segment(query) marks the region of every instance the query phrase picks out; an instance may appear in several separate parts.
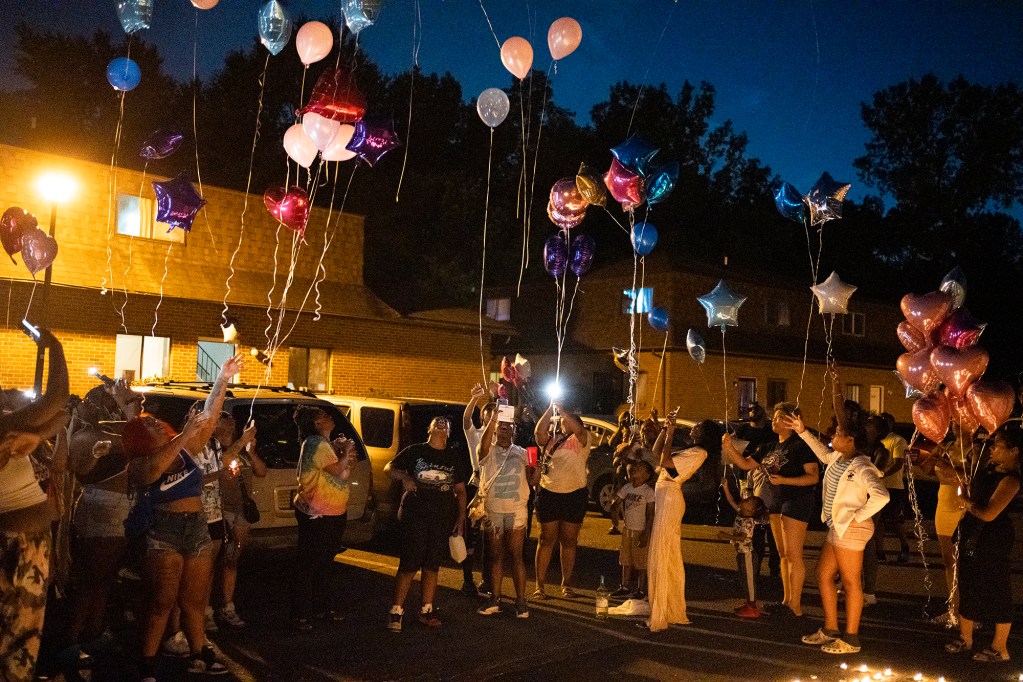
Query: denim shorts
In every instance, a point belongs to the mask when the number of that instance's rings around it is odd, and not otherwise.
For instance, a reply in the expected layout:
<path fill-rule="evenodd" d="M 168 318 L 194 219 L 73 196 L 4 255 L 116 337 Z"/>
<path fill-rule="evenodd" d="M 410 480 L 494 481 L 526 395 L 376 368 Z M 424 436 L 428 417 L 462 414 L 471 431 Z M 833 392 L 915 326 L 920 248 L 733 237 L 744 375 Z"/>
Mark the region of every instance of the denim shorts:
<path fill-rule="evenodd" d="M 212 544 L 204 511 L 192 512 L 173 512 L 157 509 L 154 513 L 154 521 L 146 536 L 148 551 L 173 551 L 188 557 L 195 557 Z"/>

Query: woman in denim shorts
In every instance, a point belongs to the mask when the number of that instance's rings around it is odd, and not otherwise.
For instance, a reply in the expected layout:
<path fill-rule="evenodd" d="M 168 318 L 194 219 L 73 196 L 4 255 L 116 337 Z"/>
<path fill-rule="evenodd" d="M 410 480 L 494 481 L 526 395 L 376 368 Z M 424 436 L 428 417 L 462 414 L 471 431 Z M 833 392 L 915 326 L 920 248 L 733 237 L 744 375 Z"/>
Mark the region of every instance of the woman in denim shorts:
<path fill-rule="evenodd" d="M 152 519 L 145 536 L 147 548 L 145 574 L 150 603 L 143 630 L 141 680 L 154 680 L 155 657 L 172 608 L 177 604 L 181 609 L 183 628 L 191 650 L 190 673 L 227 674 L 227 668 L 217 660 L 213 649 L 205 642 L 204 619 L 207 582 L 212 571 L 213 549 L 201 500 L 203 472 L 194 459 L 212 436 L 222 409 L 228 379 L 241 371 L 242 362 L 235 356 L 224 363 L 202 411 L 192 413 L 180 434 L 175 434 L 168 424 L 145 414 L 128 422 L 122 433 L 123 448 L 130 461 L 128 468 L 129 479 L 138 489 L 138 505 L 152 505 Z"/>

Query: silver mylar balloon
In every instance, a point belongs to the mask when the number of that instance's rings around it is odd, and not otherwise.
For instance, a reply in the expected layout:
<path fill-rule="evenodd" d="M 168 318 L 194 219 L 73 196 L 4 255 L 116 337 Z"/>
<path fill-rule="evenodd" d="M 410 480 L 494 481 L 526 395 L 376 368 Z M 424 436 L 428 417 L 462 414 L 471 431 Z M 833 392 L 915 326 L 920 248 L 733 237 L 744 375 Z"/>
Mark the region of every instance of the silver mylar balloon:
<path fill-rule="evenodd" d="M 258 13 L 258 30 L 261 42 L 273 56 L 280 53 L 290 40 L 293 29 L 293 22 L 283 6 L 278 0 L 269 0 L 260 9 Z"/>
<path fill-rule="evenodd" d="M 726 326 L 738 326 L 738 311 L 747 298 L 731 290 L 724 280 L 720 280 L 711 292 L 696 299 L 704 307 L 707 315 L 709 327 L 720 326 L 723 332 Z"/>
<path fill-rule="evenodd" d="M 958 265 L 942 279 L 939 289 L 951 295 L 953 299 L 953 308 L 959 308 L 964 304 L 966 295 L 967 281 L 964 273 Z"/>
<path fill-rule="evenodd" d="M 686 341 L 688 351 L 690 355 L 696 362 L 701 364 L 705 362 L 706 356 L 706 349 L 704 340 L 695 329 L 689 328 Z"/>
<path fill-rule="evenodd" d="M 856 286 L 850 285 L 842 281 L 834 270 L 827 279 L 820 284 L 810 287 L 817 299 L 820 313 L 843 314 L 848 314 L 848 301 L 852 294 L 857 290 Z"/>

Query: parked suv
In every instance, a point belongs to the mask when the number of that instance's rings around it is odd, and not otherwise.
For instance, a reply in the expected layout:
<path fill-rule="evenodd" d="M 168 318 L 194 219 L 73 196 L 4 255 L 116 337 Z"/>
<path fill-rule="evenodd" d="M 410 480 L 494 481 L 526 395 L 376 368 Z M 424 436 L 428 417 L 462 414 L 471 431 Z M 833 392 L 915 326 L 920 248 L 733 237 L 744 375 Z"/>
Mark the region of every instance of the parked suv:
<path fill-rule="evenodd" d="M 451 424 L 449 443 L 468 459 L 468 448 L 461 424 L 466 404 L 414 398 L 357 397 L 322 394 L 318 397 L 333 404 L 344 414 L 361 436 L 371 463 L 377 514 L 383 520 L 388 521 L 395 518 L 400 497 L 400 485 L 390 479 L 383 471 L 384 466 L 402 449 L 410 444 L 427 441 L 429 423 L 437 416 L 447 417 Z"/>
<path fill-rule="evenodd" d="M 311 393 L 284 388 L 229 385 L 223 409 L 234 415 L 239 432 L 254 418 L 257 430 L 256 451 L 268 466 L 267 478 L 254 478 L 250 492 L 260 511 L 260 522 L 252 526 L 254 538 L 282 536 L 293 539 L 296 522 L 292 503 L 297 487 L 297 465 L 301 446 L 294 418 L 295 409 L 300 406 L 317 406 L 332 416 L 337 426 L 330 438 L 342 435 L 356 443 L 357 462 L 350 477 L 350 494 L 347 511 L 348 517 L 344 541 L 349 544 L 368 541 L 376 530 L 376 515 L 372 504 L 373 476 L 368 453 L 357 431 L 341 410 Z M 132 389 L 144 395 L 144 409 L 177 428 L 181 427 L 191 406 L 198 401 L 205 401 L 211 388 L 209 383 L 167 382 L 137 386 Z"/>
<path fill-rule="evenodd" d="M 613 466 L 613 451 L 609 443 L 618 428 L 612 417 L 594 416 L 582 416 L 582 422 L 589 432 L 592 446 L 587 462 L 587 483 L 591 501 L 605 516 L 609 516 L 614 493 Z M 719 458 L 708 458 L 692 478 L 683 483 L 682 489 L 689 509 L 696 513 L 714 508 L 717 502 L 719 484 L 721 480 L 723 468 Z M 676 450 L 684 448 L 690 431 L 697 422 L 678 418 L 671 449 Z"/>

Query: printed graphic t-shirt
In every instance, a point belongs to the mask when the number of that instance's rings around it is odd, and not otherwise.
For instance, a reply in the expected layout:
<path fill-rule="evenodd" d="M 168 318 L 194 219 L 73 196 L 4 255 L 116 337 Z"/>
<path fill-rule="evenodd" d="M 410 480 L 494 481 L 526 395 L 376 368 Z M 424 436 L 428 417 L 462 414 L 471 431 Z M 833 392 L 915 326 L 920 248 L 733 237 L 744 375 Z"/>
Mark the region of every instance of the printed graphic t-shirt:
<path fill-rule="evenodd" d="M 654 489 L 647 483 L 635 488 L 631 483 L 628 483 L 618 491 L 617 495 L 623 502 L 623 516 L 627 530 L 641 532 L 646 529 L 646 509 L 648 504 L 654 503 Z"/>
<path fill-rule="evenodd" d="M 526 509 L 529 495 L 529 489 L 526 472 L 528 454 L 524 448 L 513 444 L 506 448 L 502 448 L 495 444 L 491 448 L 489 454 L 482 462 L 482 483 L 487 486 L 486 509 L 491 512 L 504 514 Z"/>
<path fill-rule="evenodd" d="M 203 509 L 208 523 L 212 523 L 223 520 L 220 483 L 218 479 L 203 483 L 201 496 Z M 194 457 L 204 476 L 218 472 L 222 469 L 222 457 L 223 447 L 217 439 L 210 439 L 199 455 Z"/>
<path fill-rule="evenodd" d="M 435 449 L 427 443 L 417 443 L 409 446 L 400 452 L 391 463 L 391 467 L 409 473 L 415 481 L 417 488 L 416 493 L 407 495 L 404 503 L 418 510 L 433 510 L 445 512 L 451 511 L 455 505 L 454 488 L 459 483 L 466 483 L 471 472 L 466 458 L 450 445 L 443 449 Z"/>

